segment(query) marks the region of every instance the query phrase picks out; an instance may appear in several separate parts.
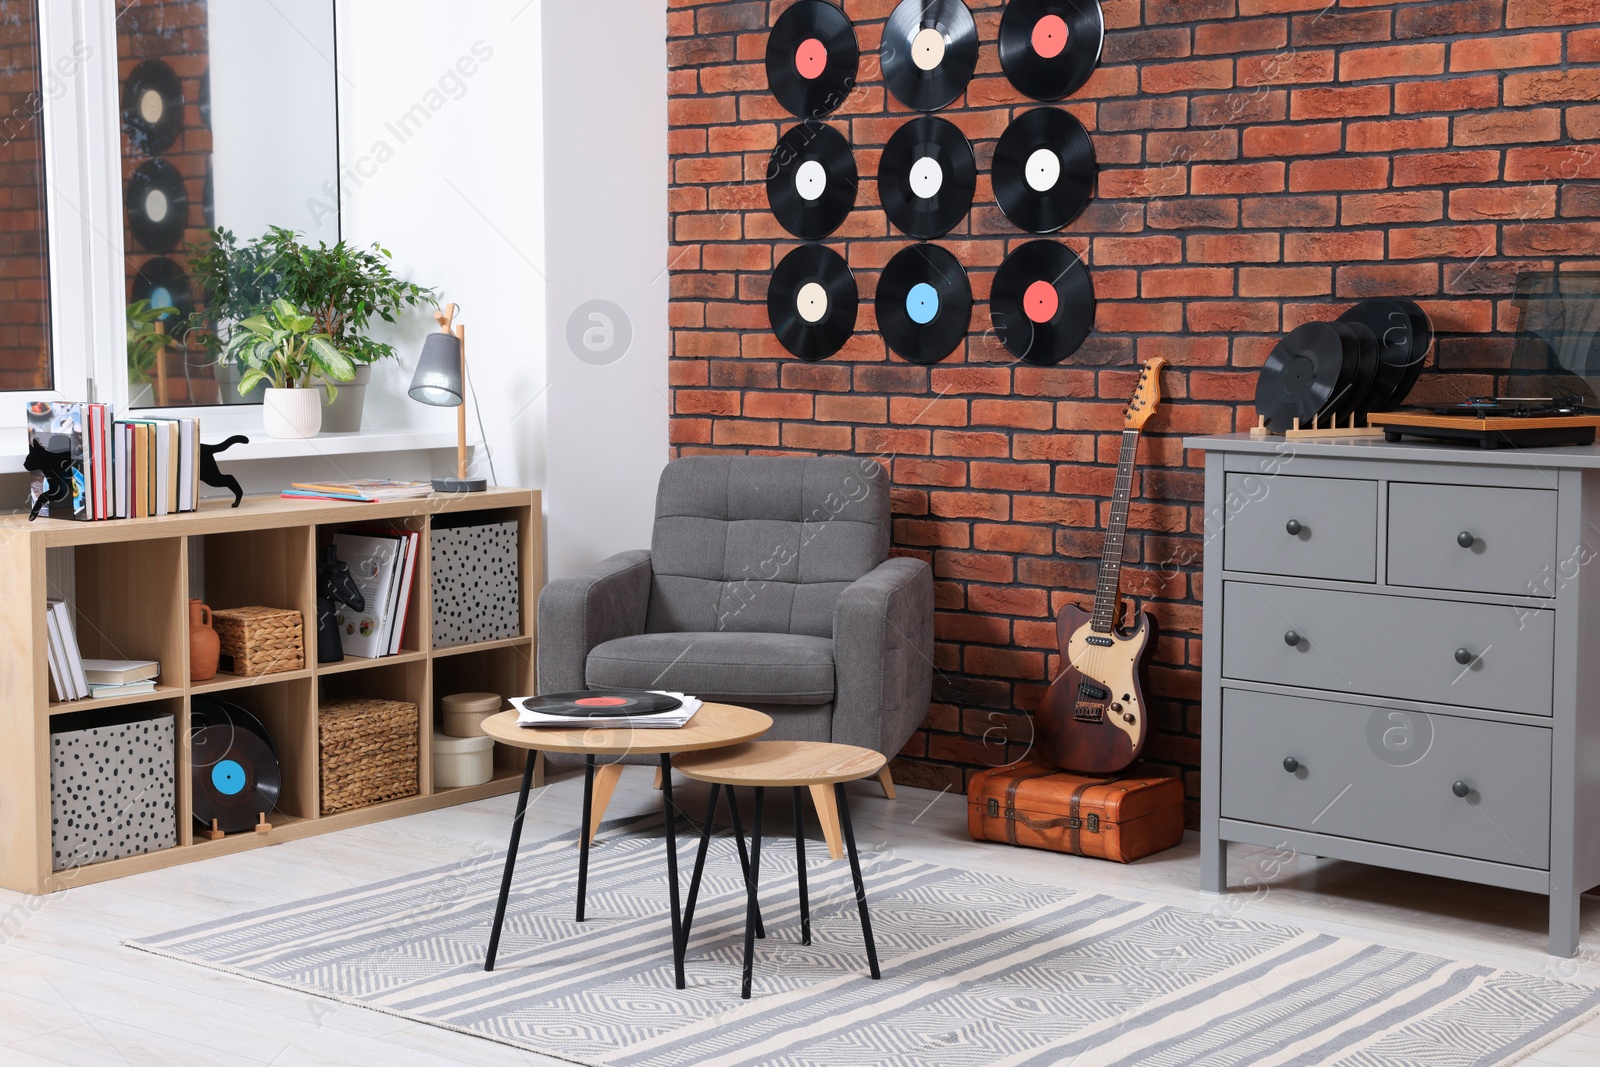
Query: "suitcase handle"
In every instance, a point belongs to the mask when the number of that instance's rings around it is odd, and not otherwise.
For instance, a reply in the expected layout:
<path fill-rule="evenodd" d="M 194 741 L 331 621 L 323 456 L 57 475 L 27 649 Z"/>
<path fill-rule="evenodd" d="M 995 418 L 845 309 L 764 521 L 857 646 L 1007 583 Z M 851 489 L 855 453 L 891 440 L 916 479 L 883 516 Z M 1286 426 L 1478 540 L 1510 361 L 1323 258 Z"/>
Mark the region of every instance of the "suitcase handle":
<path fill-rule="evenodd" d="M 1085 828 L 1094 833 L 1098 833 L 1100 820 L 1099 813 L 1092 813 L 1084 818 L 1069 816 L 1035 820 L 1014 809 L 1007 809 L 1005 817 L 1021 822 L 1031 829 L 1040 830 L 1058 828 L 1078 829 Z"/>

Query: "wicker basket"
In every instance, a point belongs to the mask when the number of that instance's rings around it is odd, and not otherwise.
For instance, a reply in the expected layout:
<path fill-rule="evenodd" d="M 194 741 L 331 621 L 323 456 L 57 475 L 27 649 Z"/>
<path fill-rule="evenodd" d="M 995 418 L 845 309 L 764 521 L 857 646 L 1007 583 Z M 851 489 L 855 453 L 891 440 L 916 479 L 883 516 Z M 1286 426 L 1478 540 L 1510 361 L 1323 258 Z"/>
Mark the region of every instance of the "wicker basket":
<path fill-rule="evenodd" d="M 230 673 L 239 676 L 255 676 L 302 669 L 304 662 L 303 619 L 299 611 L 259 606 L 212 610 L 213 624 L 219 639 L 221 657 L 231 660 Z"/>
<path fill-rule="evenodd" d="M 321 797 L 321 812 L 324 816 L 418 794 L 419 773 L 419 710 L 415 703 L 377 699 L 347 699 L 319 707 L 319 734 Z"/>

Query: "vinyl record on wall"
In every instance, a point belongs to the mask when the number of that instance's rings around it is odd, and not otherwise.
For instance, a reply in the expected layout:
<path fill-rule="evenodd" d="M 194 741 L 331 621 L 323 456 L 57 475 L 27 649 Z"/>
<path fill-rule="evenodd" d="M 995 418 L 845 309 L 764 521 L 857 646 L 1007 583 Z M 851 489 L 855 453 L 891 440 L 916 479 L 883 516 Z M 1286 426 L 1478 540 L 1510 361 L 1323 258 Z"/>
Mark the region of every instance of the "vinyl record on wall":
<path fill-rule="evenodd" d="M 1037 240 L 1026 243 L 1008 255 L 996 273 L 991 286 L 991 319 L 996 335 L 1008 350 L 1027 363 L 1046 366 L 1057 364 L 1078 349 L 1093 328 L 1096 301 L 1087 268 L 1069 247 L 1051 240 Z"/>
<path fill-rule="evenodd" d="M 766 56 L 768 84 L 778 101 L 792 114 L 802 118 L 817 118 L 828 114 L 842 105 L 854 88 L 859 66 L 859 48 L 850 19 L 836 6 L 823 0 L 799 0 L 779 17 L 769 33 Z"/>
<path fill-rule="evenodd" d="M 210 76 L 209 67 L 200 74 L 197 107 L 197 109 L 201 120 L 207 130 L 211 130 L 211 105 Z"/>
<path fill-rule="evenodd" d="M 821 245 L 809 244 L 794 249 L 776 267 L 770 280 L 767 301 L 770 321 L 776 335 L 785 348 L 801 359 L 811 361 L 824 359 L 838 351 L 854 332 L 859 299 L 855 278 L 841 255 Z"/>
<path fill-rule="evenodd" d="M 1057 107 L 1040 107 L 1022 114 L 1006 128 L 996 145 L 992 166 L 992 181 L 997 202 L 1008 219 L 1023 230 L 1035 233 L 1055 233 L 1078 216 L 1093 196 L 1097 166 L 1092 141 L 1078 118 Z"/>
<path fill-rule="evenodd" d="M 122 128 L 136 151 L 147 156 L 156 156 L 167 150 L 176 140 L 183 126 L 184 98 L 180 80 L 169 65 L 158 59 L 148 59 L 136 66 L 124 83 L 121 107 Z"/>
<path fill-rule="evenodd" d="M 946 358 L 969 333 L 973 294 L 965 271 L 953 253 L 935 244 L 915 244 L 901 250 L 884 266 L 875 293 L 875 310 L 879 328 L 890 348 L 909 362 L 930 365 Z"/>
<path fill-rule="evenodd" d="M 810 240 L 820 239 L 833 232 L 845 219 L 854 205 L 858 180 L 856 164 L 848 142 L 842 134 L 831 126 L 807 123 L 795 126 L 780 139 L 771 156 L 766 184 L 769 205 L 780 223 L 792 234 Z"/>
<path fill-rule="evenodd" d="M 1062 99 L 1084 85 L 1099 62 L 1104 34 L 1104 22 L 1098 0 L 1010 0 L 1003 14 L 998 35 L 1001 66 L 1013 86 L 1027 96 L 1046 101 Z"/>
<path fill-rule="evenodd" d="M 966 217 L 972 205 L 977 179 L 976 163 L 969 142 L 959 128 L 942 118 L 922 116 L 905 123 L 892 135 L 881 156 L 878 175 L 879 195 L 885 214 L 898 229 L 912 237 L 930 239 L 946 234 Z"/>
<path fill-rule="evenodd" d="M 978 37 L 973 18 L 963 0 L 901 0 L 884 27 L 880 51 L 881 69 L 887 86 L 898 101 L 915 110 L 929 112 L 942 108 L 961 96 L 974 73 L 978 57 Z"/>
<path fill-rule="evenodd" d="M 129 179 L 126 195 L 129 231 L 143 248 L 152 252 L 168 252 L 179 244 L 188 225 L 189 201 L 183 176 L 174 165 L 165 159 L 154 158 L 139 165 Z"/>
<path fill-rule="evenodd" d="M 190 279 L 177 263 L 165 256 L 145 261 L 138 269 L 133 278 L 131 300 L 148 299 L 152 307 L 171 306 L 177 310 L 179 319 L 185 319 L 195 311 Z M 176 333 L 170 314 L 166 320 L 168 333 Z"/>
<path fill-rule="evenodd" d="M 206 169 L 202 193 L 202 212 L 205 226 L 208 230 L 216 228 L 215 213 L 215 197 L 212 158 L 209 154 L 206 160 Z"/>

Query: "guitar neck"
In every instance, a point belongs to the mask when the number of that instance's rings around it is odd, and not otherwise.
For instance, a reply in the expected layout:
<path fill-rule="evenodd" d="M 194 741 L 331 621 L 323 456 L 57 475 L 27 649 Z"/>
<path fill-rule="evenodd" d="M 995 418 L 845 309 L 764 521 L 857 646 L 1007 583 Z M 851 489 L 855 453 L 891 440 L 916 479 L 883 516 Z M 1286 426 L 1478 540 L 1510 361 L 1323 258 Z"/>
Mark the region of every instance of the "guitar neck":
<path fill-rule="evenodd" d="M 1120 580 L 1127 520 L 1131 496 L 1131 486 L 1140 431 L 1132 428 L 1122 430 L 1122 441 L 1112 498 L 1111 510 L 1099 567 L 1096 595 L 1091 626 L 1096 632 L 1109 633 L 1114 629 L 1118 617 L 1120 600 Z"/>

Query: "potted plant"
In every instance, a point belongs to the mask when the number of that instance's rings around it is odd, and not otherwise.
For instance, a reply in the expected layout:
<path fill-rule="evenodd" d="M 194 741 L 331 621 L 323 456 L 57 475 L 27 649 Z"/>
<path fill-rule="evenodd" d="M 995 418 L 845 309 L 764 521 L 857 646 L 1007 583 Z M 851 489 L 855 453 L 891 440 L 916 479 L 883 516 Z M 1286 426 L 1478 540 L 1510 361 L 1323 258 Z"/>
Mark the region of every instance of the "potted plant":
<path fill-rule="evenodd" d="M 263 395 L 263 419 L 265 431 L 274 438 L 310 438 L 320 431 L 322 420 L 322 397 L 325 392 L 330 399 L 337 393 L 335 382 L 348 382 L 355 377 L 355 365 L 334 343 L 329 335 L 318 330 L 317 320 L 287 300 L 278 297 L 262 313 L 240 320 L 232 332 L 223 356 L 242 365 L 243 373 L 237 388 L 242 395 L 264 382 L 268 384 Z"/>
<path fill-rule="evenodd" d="M 152 307 L 149 299 L 140 299 L 127 306 L 127 358 L 129 377 L 131 407 L 149 407 L 154 401 L 152 375 L 162 352 L 175 341 L 164 330 L 164 319 L 177 314 L 177 310 L 169 306 Z"/>

